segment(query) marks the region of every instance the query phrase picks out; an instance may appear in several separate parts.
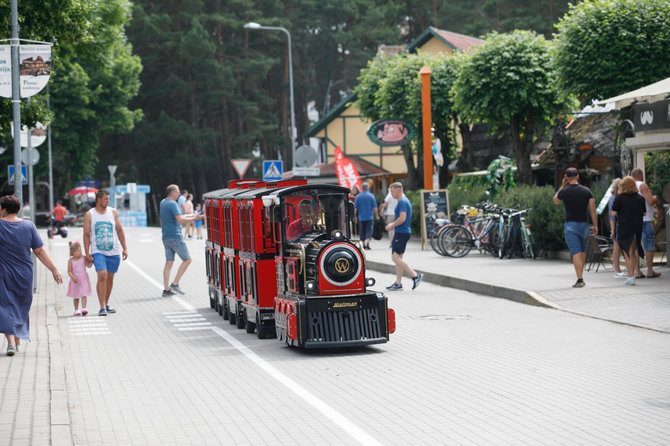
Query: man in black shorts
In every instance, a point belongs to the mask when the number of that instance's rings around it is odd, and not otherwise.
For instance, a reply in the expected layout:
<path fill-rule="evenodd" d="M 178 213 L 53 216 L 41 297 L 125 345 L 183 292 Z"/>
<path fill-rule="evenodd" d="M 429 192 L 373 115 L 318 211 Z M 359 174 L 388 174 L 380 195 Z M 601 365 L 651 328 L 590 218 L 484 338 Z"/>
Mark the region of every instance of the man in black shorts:
<path fill-rule="evenodd" d="M 590 230 L 592 234 L 597 235 L 597 217 L 594 197 L 588 188 L 578 184 L 579 176 L 576 168 L 571 167 L 566 170 L 561 187 L 552 199 L 556 205 L 564 203 L 566 214 L 566 220 L 564 224 L 564 231 L 565 239 L 572 256 L 572 261 L 577 277 L 577 281 L 572 287 L 579 288 L 584 286 L 583 273 L 586 259 L 585 254 L 589 231 L 587 208 L 590 212 L 593 225 Z"/>
<path fill-rule="evenodd" d="M 401 284 L 403 272 L 406 272 L 413 280 L 412 290 L 417 288 L 424 274 L 415 272 L 403 259 L 404 252 L 411 235 L 411 225 L 412 207 L 410 201 L 403 195 L 403 187 L 401 183 L 396 182 L 390 185 L 390 190 L 392 195 L 398 202 L 395 209 L 395 220 L 386 226 L 387 231 L 395 229 L 394 237 L 392 241 L 392 260 L 395 264 L 396 280 L 394 283 L 386 288 L 392 291 L 399 291 L 403 289 L 402 282 Z"/>

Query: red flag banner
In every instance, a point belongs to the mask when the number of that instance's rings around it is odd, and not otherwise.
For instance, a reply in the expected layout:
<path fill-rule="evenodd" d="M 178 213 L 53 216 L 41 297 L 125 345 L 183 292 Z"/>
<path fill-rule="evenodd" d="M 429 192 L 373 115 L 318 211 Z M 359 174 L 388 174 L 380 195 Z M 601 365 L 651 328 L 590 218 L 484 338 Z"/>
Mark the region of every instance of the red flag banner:
<path fill-rule="evenodd" d="M 341 148 L 337 146 L 334 153 L 335 157 L 335 164 L 338 183 L 341 186 L 348 187 L 350 190 L 354 185 L 361 191 L 361 182 L 359 173 L 353 163 L 343 155 Z"/>

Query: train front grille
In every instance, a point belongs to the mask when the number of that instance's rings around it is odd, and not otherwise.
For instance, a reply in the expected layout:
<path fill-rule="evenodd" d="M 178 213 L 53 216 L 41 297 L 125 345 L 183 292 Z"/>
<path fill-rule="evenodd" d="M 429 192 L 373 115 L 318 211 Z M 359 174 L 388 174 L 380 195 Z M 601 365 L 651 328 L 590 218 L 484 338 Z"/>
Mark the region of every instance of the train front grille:
<path fill-rule="evenodd" d="M 319 342 L 341 342 L 371 339 L 377 339 L 386 335 L 381 333 L 379 317 L 379 313 L 377 308 L 371 308 L 369 309 L 364 309 L 344 311 L 328 311 L 308 312 L 307 324 L 308 326 L 309 340 Z"/>

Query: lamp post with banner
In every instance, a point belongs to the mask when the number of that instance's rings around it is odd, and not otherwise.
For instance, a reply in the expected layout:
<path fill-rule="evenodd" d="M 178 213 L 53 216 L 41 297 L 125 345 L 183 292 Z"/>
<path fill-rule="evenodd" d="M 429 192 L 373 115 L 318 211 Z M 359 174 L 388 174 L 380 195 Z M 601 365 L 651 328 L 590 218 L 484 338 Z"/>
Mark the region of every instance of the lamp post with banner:
<path fill-rule="evenodd" d="M 15 171 L 21 172 L 21 147 L 20 143 L 21 131 L 21 113 L 20 106 L 21 98 L 28 98 L 38 93 L 47 85 L 51 72 L 51 49 L 52 43 L 22 39 L 19 39 L 18 12 L 17 0 L 11 0 L 11 20 L 12 24 L 11 39 L 1 39 L 0 42 L 9 42 L 9 45 L 0 45 L 0 66 L 4 68 L 0 73 L 0 96 L 12 99 L 14 150 L 14 161 Z M 14 189 L 15 196 L 23 203 L 23 197 L 22 186 L 20 182 L 15 182 Z M 19 44 L 24 41 L 28 44 Z"/>

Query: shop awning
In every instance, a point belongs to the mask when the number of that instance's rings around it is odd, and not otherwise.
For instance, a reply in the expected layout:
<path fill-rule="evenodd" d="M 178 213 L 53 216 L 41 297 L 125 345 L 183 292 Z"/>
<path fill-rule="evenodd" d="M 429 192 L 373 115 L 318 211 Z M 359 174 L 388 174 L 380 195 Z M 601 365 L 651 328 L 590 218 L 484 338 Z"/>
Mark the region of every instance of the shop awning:
<path fill-rule="evenodd" d="M 615 103 L 615 108 L 620 109 L 624 108 L 636 102 L 645 102 L 650 103 L 663 100 L 670 95 L 670 77 L 615 97 L 609 98 L 598 102 L 598 104 Z"/>

